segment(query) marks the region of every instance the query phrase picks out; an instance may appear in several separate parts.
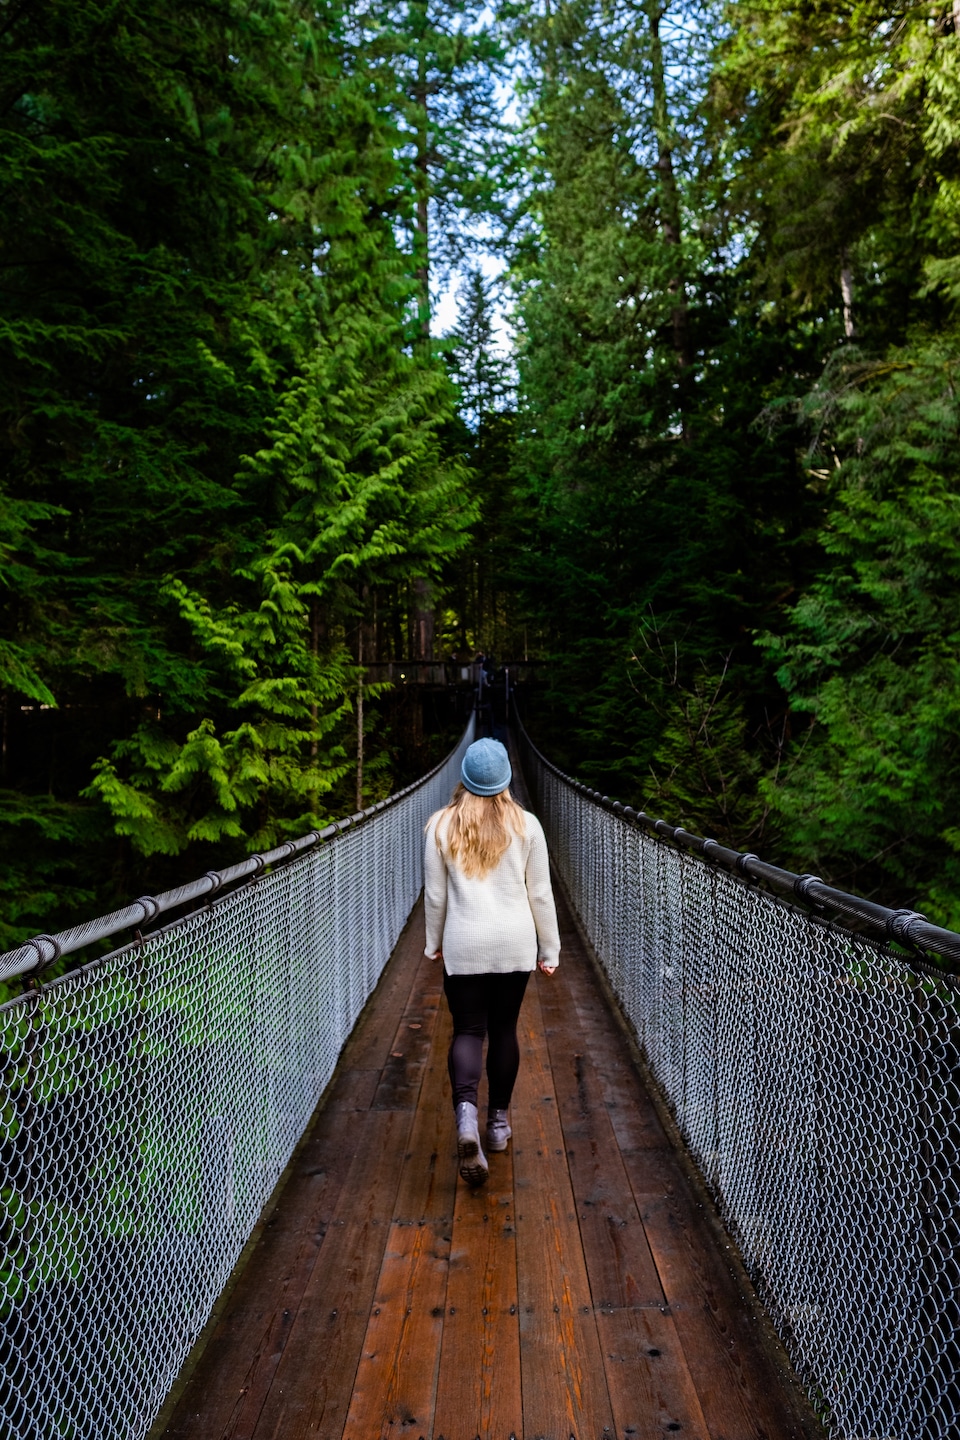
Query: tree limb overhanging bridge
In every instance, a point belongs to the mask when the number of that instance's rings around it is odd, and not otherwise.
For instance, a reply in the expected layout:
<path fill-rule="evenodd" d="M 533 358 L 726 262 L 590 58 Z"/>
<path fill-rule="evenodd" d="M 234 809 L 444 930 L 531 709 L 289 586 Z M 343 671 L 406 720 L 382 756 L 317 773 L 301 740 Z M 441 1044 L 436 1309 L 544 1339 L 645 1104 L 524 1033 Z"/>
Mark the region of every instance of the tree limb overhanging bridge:
<path fill-rule="evenodd" d="M 477 1194 L 457 1180 L 439 974 L 422 955 L 422 824 L 450 795 L 473 722 L 454 753 L 423 781 L 369 811 L 189 886 L 0 957 L 0 979 L 23 976 L 26 991 L 2 1007 L 3 1101 L 0 1161 L 2 1368 L 0 1434 L 14 1440 L 140 1440 L 144 1437 L 420 1437 L 424 1440 L 605 1440 L 678 1434 L 703 1440 L 794 1440 L 823 1428 L 839 1440 L 954 1440 L 960 1432 L 960 1171 L 958 982 L 925 962 L 925 951 L 960 959 L 960 936 L 785 872 L 620 807 L 562 775 L 519 732 L 519 757 L 562 884 L 563 965 L 553 981 L 532 985 L 522 1016 L 524 1060 L 513 1109 L 514 1141 Z M 45 984 L 50 962 L 127 928 L 133 942 Z M 811 1403 L 797 1394 L 754 1306 L 758 1296 Z M 630 1054 L 628 1028 L 641 1051 L 650 1094 Z M 203 903 L 165 926 L 161 914 Z"/>

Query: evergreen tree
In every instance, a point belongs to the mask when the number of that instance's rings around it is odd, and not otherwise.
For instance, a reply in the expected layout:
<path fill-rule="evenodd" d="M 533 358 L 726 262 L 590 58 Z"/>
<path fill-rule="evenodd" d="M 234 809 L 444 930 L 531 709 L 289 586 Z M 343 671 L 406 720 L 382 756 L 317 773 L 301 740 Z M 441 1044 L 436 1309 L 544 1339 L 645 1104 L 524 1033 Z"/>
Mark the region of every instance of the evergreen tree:
<path fill-rule="evenodd" d="M 497 23 L 468 0 L 375 0 L 316 11 L 296 0 L 165 5 L 81 0 L 13 9 L 0 32 L 3 96 L 0 342 L 0 721 L 0 876 L 9 942 L 135 888 L 145 890 L 249 847 L 260 848 L 384 792 L 400 743 L 366 665 L 448 646 L 539 654 L 549 682 L 533 721 L 556 757 L 609 791 L 729 840 L 954 918 L 959 845 L 953 820 L 957 302 L 959 298 L 957 21 L 952 8 L 850 6 L 572 1 L 505 7 Z M 492 293 L 480 270 L 466 268 L 456 335 L 431 338 L 430 286 L 509 233 L 516 355 L 504 359 L 493 344 Z M 516 134 L 502 119 L 507 64 L 518 80 Z"/>
<path fill-rule="evenodd" d="M 199 841 L 258 848 L 325 819 L 325 803 L 349 808 L 335 788 L 350 762 L 356 667 L 352 637 L 365 588 L 439 566 L 448 549 L 461 545 L 470 510 L 458 464 L 444 461 L 439 440 L 453 397 L 440 368 L 406 349 L 406 313 L 413 282 L 393 225 L 407 198 L 390 98 L 371 77 L 367 54 L 337 8 L 319 14 L 290 0 L 267 0 L 252 10 L 224 0 L 205 7 L 83 3 L 20 9 L 5 27 L 4 260 L 0 466 L 6 516 L 4 672 L 6 728 L 5 857 L 17 931 L 56 927 L 62 876 L 103 892 L 107 836 L 124 836 L 141 856 L 175 855 Z M 137 885 L 160 886 L 167 872 L 139 859 Z M 128 891 L 129 848 L 121 847 L 112 882 Z M 61 889 L 65 907 L 82 898 Z"/>
<path fill-rule="evenodd" d="M 790 858 L 854 889 L 879 890 L 886 903 L 930 906 L 939 923 L 960 925 L 957 750 L 956 715 L 960 697 L 960 497 L 958 493 L 957 349 L 954 337 L 875 362 L 852 350 L 837 357 L 805 404 L 819 430 L 813 463 L 830 487 L 830 504 L 821 573 L 800 598 L 780 639 L 767 639 L 797 718 L 798 741 L 785 774 L 769 792 L 784 821 L 784 850 Z"/>
<path fill-rule="evenodd" d="M 957 45 L 954 14 L 863 4 L 847 9 L 743 6 L 718 71 L 718 92 L 739 113 L 743 205 L 758 229 L 753 253 L 759 278 L 794 327 L 819 325 L 829 355 L 822 375 L 790 412 L 808 424 L 807 477 L 821 508 L 821 548 L 814 577 L 767 643 L 790 702 L 795 741 L 767 794 L 782 820 L 782 851 L 794 863 L 897 903 L 926 906 L 946 924 L 958 921 L 952 714 L 957 686 L 952 661 L 956 580 L 956 398 L 958 232 L 953 197 L 957 183 Z"/>
<path fill-rule="evenodd" d="M 599 13 L 584 4 L 553 12 L 543 30 L 541 77 L 530 119 L 539 125 L 541 167 L 521 279 L 523 429 L 518 452 L 519 485 L 536 507 L 543 539 L 534 548 L 530 593 L 552 652 L 550 709 L 564 720 L 556 735 L 567 762 L 610 791 L 742 843 L 756 839 L 769 808 L 756 788 L 766 762 L 777 754 L 776 685 L 750 644 L 750 630 L 802 574 L 810 507 L 789 434 L 765 435 L 752 426 L 764 404 L 796 391 L 797 374 L 784 374 L 777 336 L 765 334 L 733 250 L 723 153 L 701 112 L 702 95 L 668 95 L 668 75 L 684 54 L 660 11 L 628 6 Z M 791 364 L 812 377 L 816 350 L 794 344 Z M 706 707 L 712 719 L 706 731 L 692 719 Z M 665 36 L 674 47 L 672 67 L 664 56 Z M 704 755 L 713 780 L 704 787 Z"/>
<path fill-rule="evenodd" d="M 414 203 L 411 215 L 414 266 L 417 284 L 417 338 L 423 346 L 430 340 L 431 274 L 438 264 L 442 274 L 450 263 L 462 260 L 470 247 L 471 230 L 489 220 L 497 208 L 497 191 L 505 159 L 496 82 L 504 51 L 483 5 L 473 0 L 388 0 L 364 13 L 372 55 L 378 56 L 395 90 L 395 102 L 405 140 L 404 159 Z"/>
<path fill-rule="evenodd" d="M 495 299 L 500 284 L 486 279 L 479 269 L 468 269 L 458 290 L 459 308 L 457 328 L 443 343 L 448 365 L 460 393 L 461 442 L 470 470 L 477 511 L 468 553 L 447 565 L 443 587 L 453 607 L 448 620 L 452 646 L 462 652 L 480 649 L 502 660 L 521 656 L 525 650 L 521 597 L 524 582 L 523 569 L 531 518 L 513 488 L 512 469 L 516 438 L 515 383 L 511 358 L 502 352 L 496 336 L 497 323 Z"/>

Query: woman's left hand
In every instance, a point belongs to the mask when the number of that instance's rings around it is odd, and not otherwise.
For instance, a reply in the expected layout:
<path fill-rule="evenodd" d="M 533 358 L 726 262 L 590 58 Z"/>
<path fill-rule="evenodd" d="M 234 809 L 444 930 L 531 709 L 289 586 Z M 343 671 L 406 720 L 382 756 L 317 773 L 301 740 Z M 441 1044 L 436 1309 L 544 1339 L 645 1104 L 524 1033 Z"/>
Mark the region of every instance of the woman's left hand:
<path fill-rule="evenodd" d="M 557 964 L 547 964 L 541 958 L 537 963 L 538 969 L 544 974 L 551 977 L 555 972 L 557 968 Z"/>

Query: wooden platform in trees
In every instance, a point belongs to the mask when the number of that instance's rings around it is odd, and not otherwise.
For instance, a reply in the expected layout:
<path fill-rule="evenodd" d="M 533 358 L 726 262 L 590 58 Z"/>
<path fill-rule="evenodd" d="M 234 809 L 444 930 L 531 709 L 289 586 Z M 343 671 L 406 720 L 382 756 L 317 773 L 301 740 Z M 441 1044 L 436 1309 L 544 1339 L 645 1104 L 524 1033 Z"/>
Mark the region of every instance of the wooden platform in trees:
<path fill-rule="evenodd" d="M 169 1440 L 367 1440 L 396 1436 L 419 1440 L 658 1440 L 802 1440 L 805 1419 L 767 1350 L 652 1106 L 568 914 L 561 908 L 563 963 L 554 979 L 533 978 L 521 1016 L 523 1063 L 511 1115 L 515 1135 L 508 1154 L 491 1157 L 490 1184 L 473 1193 L 457 1177 L 453 1118 L 445 1061 L 450 1026 L 437 966 L 422 957 L 423 915 L 418 909 L 342 1058 L 330 1092 L 279 1202 L 163 1435 Z"/>

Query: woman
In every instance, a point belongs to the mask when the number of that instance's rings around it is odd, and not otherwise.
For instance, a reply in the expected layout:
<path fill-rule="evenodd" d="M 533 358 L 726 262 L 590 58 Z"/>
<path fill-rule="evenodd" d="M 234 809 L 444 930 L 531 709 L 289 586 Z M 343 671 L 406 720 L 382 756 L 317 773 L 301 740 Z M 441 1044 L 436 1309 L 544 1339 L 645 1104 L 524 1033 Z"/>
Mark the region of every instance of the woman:
<path fill-rule="evenodd" d="M 448 1060 L 457 1123 L 460 1175 L 474 1187 L 487 1181 L 488 1168 L 479 1137 L 477 1107 L 484 1037 L 489 1036 L 487 1057 L 488 1105 L 486 1140 L 488 1151 L 505 1151 L 511 1134 L 508 1109 L 519 1066 L 517 1021 L 529 975 L 537 966 L 548 976 L 558 968 L 560 943 L 545 840 L 539 820 L 522 809 L 508 792 L 512 771 L 505 747 L 493 739 L 480 739 L 467 748 L 461 767 L 461 780 L 449 805 L 428 820 L 425 859 L 426 955 L 444 963 L 444 988 L 453 1020 L 454 1033 Z"/>

